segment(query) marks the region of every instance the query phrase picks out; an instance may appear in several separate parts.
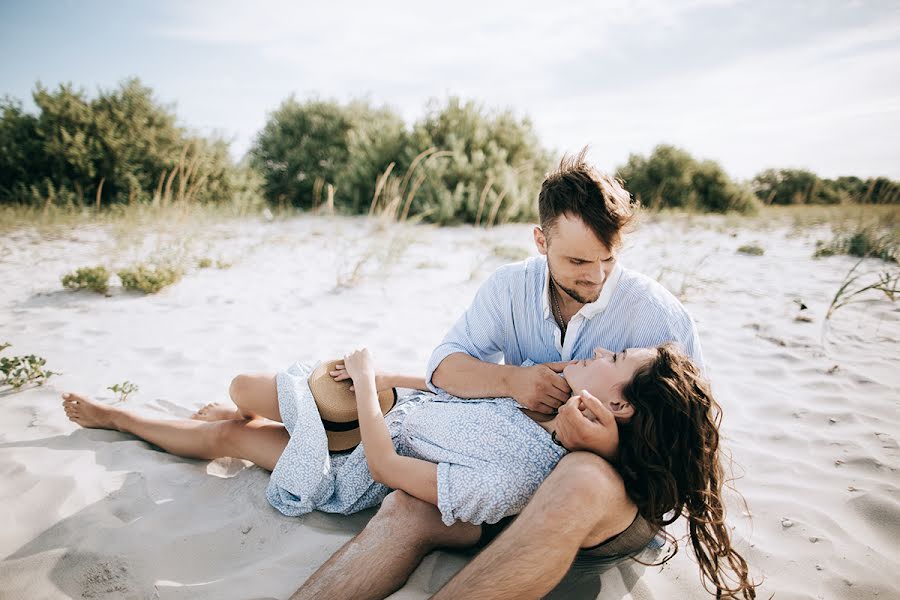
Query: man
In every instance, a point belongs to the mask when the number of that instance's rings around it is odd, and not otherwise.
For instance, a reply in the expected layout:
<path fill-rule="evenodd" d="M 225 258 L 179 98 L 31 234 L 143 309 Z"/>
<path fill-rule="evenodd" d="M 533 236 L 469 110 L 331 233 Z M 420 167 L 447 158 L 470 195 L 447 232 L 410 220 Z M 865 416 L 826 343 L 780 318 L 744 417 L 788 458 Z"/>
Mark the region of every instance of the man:
<path fill-rule="evenodd" d="M 652 347 L 671 340 L 680 343 L 694 360 L 703 365 L 693 321 L 678 301 L 658 283 L 616 263 L 622 232 L 634 216 L 629 194 L 612 178 L 599 174 L 585 162 L 586 149 L 574 157 L 565 157 L 557 170 L 544 180 L 539 197 L 540 226 L 532 233 L 541 256 L 499 268 L 480 288 L 473 302 L 432 355 L 426 376 L 430 386 L 464 398 L 509 396 L 536 413 L 553 414 L 574 392 L 558 374 L 567 362 L 635 347 Z M 444 527 L 438 509 L 399 490 L 390 494 L 365 529 L 330 558 L 292 598 L 383 598 L 402 586 L 428 552 L 437 548 L 469 548 L 489 545 L 439 591 L 435 598 L 541 598 L 560 581 L 578 553 L 611 559 L 630 556 L 642 550 L 657 533 L 638 513 L 615 469 L 598 455 L 577 449 L 590 447 L 601 426 L 584 417 L 570 449 L 519 516 L 508 517 L 495 524 L 456 523 Z M 520 367 L 527 359 L 539 365 Z"/>

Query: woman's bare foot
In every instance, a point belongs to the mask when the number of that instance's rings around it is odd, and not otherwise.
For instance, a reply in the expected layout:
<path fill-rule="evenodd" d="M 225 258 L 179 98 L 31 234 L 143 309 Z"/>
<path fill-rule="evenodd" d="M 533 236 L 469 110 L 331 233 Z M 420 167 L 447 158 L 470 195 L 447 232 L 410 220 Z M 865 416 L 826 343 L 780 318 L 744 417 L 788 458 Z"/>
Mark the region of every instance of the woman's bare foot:
<path fill-rule="evenodd" d="M 72 421 L 86 428 L 117 429 L 114 422 L 116 414 L 120 413 L 120 410 L 91 400 L 74 393 L 64 393 L 62 396 L 64 409 L 68 418 Z"/>
<path fill-rule="evenodd" d="M 245 419 L 236 406 L 218 402 L 205 405 L 191 416 L 192 419 L 206 421 L 235 420 Z"/>

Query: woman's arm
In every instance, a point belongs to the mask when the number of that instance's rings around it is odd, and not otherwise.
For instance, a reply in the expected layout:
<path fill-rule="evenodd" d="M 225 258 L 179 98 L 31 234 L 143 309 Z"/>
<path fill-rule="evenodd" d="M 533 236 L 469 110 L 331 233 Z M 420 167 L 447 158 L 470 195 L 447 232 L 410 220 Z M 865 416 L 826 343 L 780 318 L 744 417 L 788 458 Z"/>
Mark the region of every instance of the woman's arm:
<path fill-rule="evenodd" d="M 376 390 L 379 391 L 396 387 L 426 391 L 430 391 L 426 384 L 424 377 L 407 375 L 388 374 L 384 373 L 376 372 L 375 376 Z M 350 378 L 343 363 L 338 363 L 330 374 L 336 381 L 343 381 Z M 351 390 L 355 389 L 351 385 Z"/>
<path fill-rule="evenodd" d="M 420 499 L 437 506 L 437 465 L 424 460 L 401 456 L 397 454 L 378 402 L 375 379 L 375 373 L 370 353 L 366 349 L 352 353 L 345 358 L 346 371 L 353 380 L 358 408 L 358 416 L 362 440 L 369 469 L 374 480 L 393 489 L 400 489 Z"/>

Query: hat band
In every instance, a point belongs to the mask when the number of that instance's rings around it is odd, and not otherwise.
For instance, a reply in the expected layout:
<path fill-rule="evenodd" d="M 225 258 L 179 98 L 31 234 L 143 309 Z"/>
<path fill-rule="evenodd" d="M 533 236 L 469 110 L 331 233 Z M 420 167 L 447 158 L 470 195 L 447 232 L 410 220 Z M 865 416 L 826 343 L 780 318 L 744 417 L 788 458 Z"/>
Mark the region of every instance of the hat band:
<path fill-rule="evenodd" d="M 359 428 L 359 421 L 357 420 L 342 422 L 337 422 L 325 420 L 323 418 L 322 423 L 327 431 L 341 432 L 353 430 Z"/>
<path fill-rule="evenodd" d="M 323 425 L 326 431 L 341 432 L 354 430 L 359 428 L 359 421 L 355 420 L 343 422 L 338 422 L 322 419 Z M 393 395 L 393 401 L 388 411 L 396 405 L 398 396 L 395 388 L 392 389 Z"/>

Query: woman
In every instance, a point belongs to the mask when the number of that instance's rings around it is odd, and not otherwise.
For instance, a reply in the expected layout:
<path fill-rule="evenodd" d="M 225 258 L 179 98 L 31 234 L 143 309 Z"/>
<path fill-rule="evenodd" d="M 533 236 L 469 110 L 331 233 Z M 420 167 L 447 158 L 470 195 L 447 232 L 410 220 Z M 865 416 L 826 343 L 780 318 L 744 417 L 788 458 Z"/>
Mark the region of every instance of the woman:
<path fill-rule="evenodd" d="M 391 489 L 399 489 L 439 507 L 446 525 L 458 519 L 478 524 L 518 513 L 553 467 L 570 450 L 591 450 L 616 464 L 641 515 L 659 528 L 683 514 L 688 520 L 691 540 L 704 580 L 709 579 L 718 594 L 736 592 L 754 598 L 745 560 L 731 548 L 721 500 L 722 471 L 718 455 L 718 407 L 694 365 L 670 344 L 656 349 L 631 349 L 618 353 L 600 351 L 595 359 L 572 362 L 562 372 L 572 390 L 583 390 L 561 407 L 556 417 L 541 423 L 528 417 L 512 398 L 460 399 L 444 394 L 414 393 L 384 416 L 376 396 L 377 390 L 394 386 L 426 390 L 424 379 L 377 374 L 368 351 L 353 352 L 331 375 L 338 381 L 353 379 L 362 444 L 349 454 L 329 455 L 323 429 L 306 381 L 311 368 L 299 363 L 274 377 L 236 378 L 230 390 L 237 409 L 211 404 L 197 413 L 194 420 L 151 420 L 119 408 L 104 406 L 73 394 L 63 394 L 68 418 L 83 426 L 125 430 L 180 456 L 209 459 L 230 456 L 249 460 L 273 472 L 266 494 L 273 505 L 286 515 L 301 515 L 314 509 L 347 514 L 379 504 Z M 588 420 L 594 425 L 589 447 L 575 446 L 573 433 Z M 729 588 L 724 572 L 727 568 L 738 583 Z"/>

